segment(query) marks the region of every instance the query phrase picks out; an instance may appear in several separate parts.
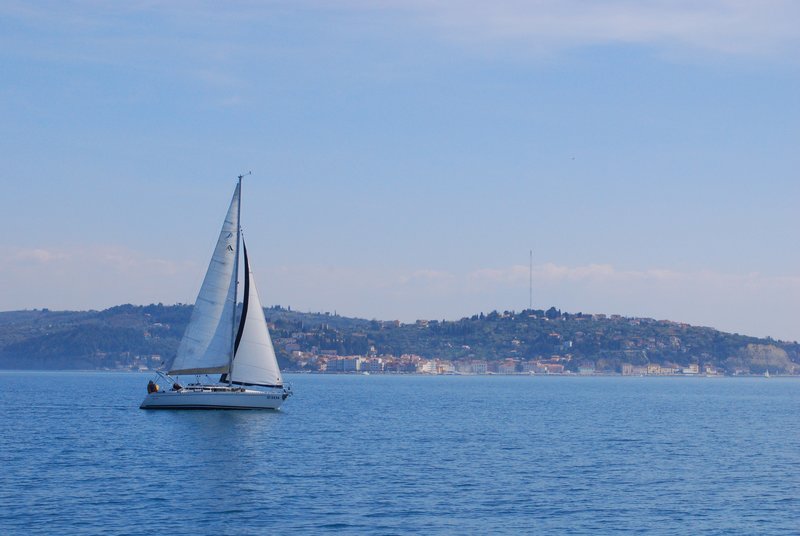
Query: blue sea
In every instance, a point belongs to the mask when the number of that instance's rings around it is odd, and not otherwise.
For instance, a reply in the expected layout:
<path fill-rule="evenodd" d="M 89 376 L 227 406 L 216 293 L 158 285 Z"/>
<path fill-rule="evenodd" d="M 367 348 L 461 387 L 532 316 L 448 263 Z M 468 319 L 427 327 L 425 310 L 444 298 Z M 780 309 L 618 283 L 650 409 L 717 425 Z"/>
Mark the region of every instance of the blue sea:
<path fill-rule="evenodd" d="M 781 378 L 710 379 L 593 377 L 465 377 L 289 375 L 295 394 L 279 412 L 215 411 L 139 411 L 149 374 L 4 372 L 0 376 L 0 534 L 143 534 L 159 532 L 188 534 L 695 534 L 800 534 L 800 380 Z"/>

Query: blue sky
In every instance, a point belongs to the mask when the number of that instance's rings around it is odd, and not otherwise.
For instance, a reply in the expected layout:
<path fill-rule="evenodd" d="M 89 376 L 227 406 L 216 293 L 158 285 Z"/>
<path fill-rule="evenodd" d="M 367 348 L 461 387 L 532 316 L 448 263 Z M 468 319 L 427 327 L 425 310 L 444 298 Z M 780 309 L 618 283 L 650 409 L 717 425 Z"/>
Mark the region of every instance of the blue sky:
<path fill-rule="evenodd" d="M 0 151 L 4 232 L 0 242 L 0 310 L 40 307 L 55 309 L 103 308 L 118 303 L 193 302 L 238 172 L 253 169 L 244 186 L 243 220 L 264 303 L 380 319 L 457 318 L 481 311 L 521 309 L 528 305 L 528 250 L 534 249 L 534 306 L 672 319 L 742 333 L 800 340 L 800 251 L 798 247 L 800 171 L 800 7 L 793 1 L 501 1 L 491 2 L 312 0 L 292 2 L 0 2 Z"/>

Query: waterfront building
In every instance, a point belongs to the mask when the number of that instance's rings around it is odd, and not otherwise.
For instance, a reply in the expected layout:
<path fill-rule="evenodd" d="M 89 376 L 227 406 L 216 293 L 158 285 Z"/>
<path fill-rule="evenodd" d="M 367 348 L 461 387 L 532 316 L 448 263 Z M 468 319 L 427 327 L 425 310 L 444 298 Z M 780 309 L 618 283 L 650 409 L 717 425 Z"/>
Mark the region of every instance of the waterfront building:
<path fill-rule="evenodd" d="M 437 374 L 437 365 L 435 360 L 424 360 L 417 363 L 417 372 L 427 374 Z"/>
<path fill-rule="evenodd" d="M 544 369 L 547 374 L 564 374 L 564 365 L 551 363 L 543 364 Z"/>
<path fill-rule="evenodd" d="M 695 363 L 694 364 L 690 364 L 689 366 L 682 369 L 682 373 L 686 375 L 694 375 L 699 373 L 699 365 Z"/>
<path fill-rule="evenodd" d="M 471 373 L 476 374 L 486 374 L 488 371 L 488 365 L 486 361 L 482 360 L 472 360 L 471 363 Z"/>
<path fill-rule="evenodd" d="M 507 359 L 498 365 L 498 370 L 496 371 L 500 374 L 515 374 L 517 371 L 517 365 L 515 361 L 511 359 Z"/>
<path fill-rule="evenodd" d="M 456 372 L 463 374 L 469 374 L 473 373 L 471 361 L 460 360 L 453 363 Z"/>
<path fill-rule="evenodd" d="M 360 356 L 349 356 L 347 357 L 338 357 L 340 358 L 333 357 L 328 359 L 326 370 L 328 372 L 355 372 L 360 371 L 363 360 Z"/>
<path fill-rule="evenodd" d="M 366 362 L 366 370 L 372 373 L 375 372 L 383 372 L 384 368 L 384 363 L 382 359 L 377 357 L 371 357 Z"/>
<path fill-rule="evenodd" d="M 455 370 L 453 362 L 445 360 L 439 360 L 437 368 L 437 372 L 440 374 L 452 374 Z"/>

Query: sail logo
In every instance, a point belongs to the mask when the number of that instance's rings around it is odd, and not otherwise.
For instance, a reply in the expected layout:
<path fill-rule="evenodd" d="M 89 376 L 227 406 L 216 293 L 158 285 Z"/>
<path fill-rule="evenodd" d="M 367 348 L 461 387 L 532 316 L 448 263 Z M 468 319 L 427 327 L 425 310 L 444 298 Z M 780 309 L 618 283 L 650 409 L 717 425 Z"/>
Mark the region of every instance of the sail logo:
<path fill-rule="evenodd" d="M 233 249 L 232 245 L 228 244 L 226 248 L 226 251 L 230 253 L 232 253 L 234 251 L 234 247 Z"/>

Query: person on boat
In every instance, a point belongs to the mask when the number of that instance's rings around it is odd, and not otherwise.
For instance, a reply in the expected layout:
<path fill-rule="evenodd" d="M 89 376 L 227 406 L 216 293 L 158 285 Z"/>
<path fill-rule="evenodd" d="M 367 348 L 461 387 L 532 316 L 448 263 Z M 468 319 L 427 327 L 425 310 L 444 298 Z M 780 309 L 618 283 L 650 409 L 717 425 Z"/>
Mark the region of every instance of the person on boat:
<path fill-rule="evenodd" d="M 172 390 L 174 391 L 178 391 L 182 390 L 183 387 L 178 383 L 176 382 L 174 382 L 172 386 Z"/>
<path fill-rule="evenodd" d="M 152 380 L 150 380 L 147 386 L 147 390 L 148 394 L 158 392 L 159 388 L 159 386 Z"/>

